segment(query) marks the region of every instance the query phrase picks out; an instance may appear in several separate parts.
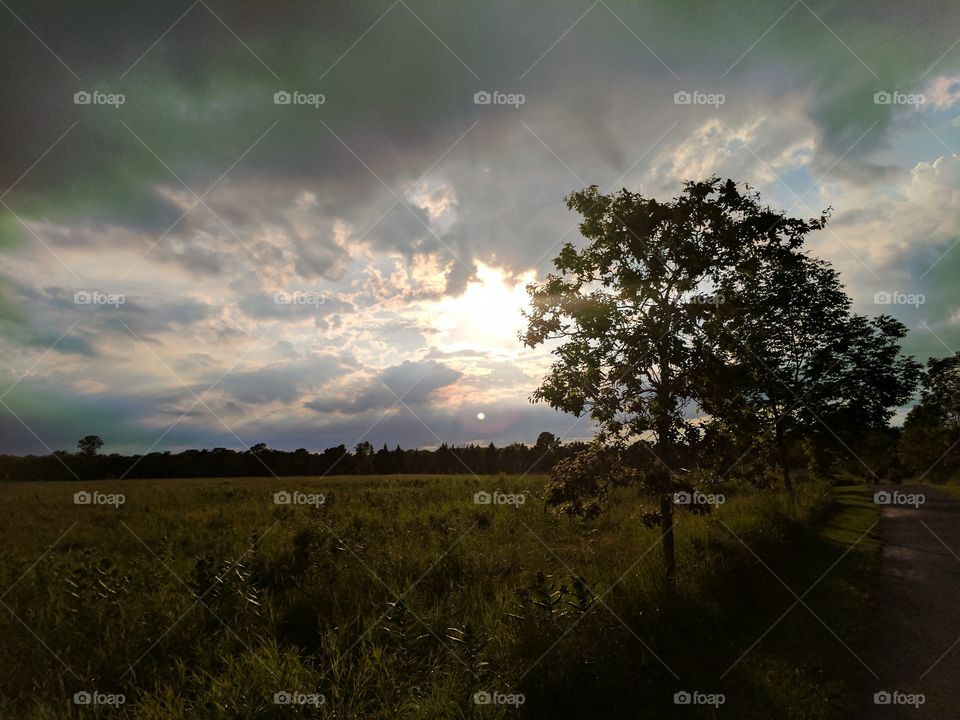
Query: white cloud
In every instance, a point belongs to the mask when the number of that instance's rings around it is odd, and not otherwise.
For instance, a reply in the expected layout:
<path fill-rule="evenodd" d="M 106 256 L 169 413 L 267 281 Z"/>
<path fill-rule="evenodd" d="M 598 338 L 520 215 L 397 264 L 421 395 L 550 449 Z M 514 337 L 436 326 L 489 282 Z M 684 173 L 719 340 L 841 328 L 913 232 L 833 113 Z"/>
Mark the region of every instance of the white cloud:
<path fill-rule="evenodd" d="M 960 75 L 952 76 L 939 76 L 933 79 L 924 90 L 923 93 L 926 98 L 935 108 L 940 110 L 952 107 L 960 100 Z"/>

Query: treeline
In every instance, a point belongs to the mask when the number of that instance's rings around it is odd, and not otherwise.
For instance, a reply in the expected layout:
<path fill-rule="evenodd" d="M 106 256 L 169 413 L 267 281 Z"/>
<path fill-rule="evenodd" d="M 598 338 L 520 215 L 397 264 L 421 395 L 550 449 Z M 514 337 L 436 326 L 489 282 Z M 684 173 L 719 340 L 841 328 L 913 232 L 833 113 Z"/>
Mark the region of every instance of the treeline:
<path fill-rule="evenodd" d="M 497 474 L 550 473 L 558 463 L 590 449 L 589 444 L 579 441 L 561 443 L 552 433 L 542 432 L 534 446 L 516 443 L 504 446 L 470 444 L 460 447 L 444 444 L 435 449 L 374 448 L 365 441 L 350 450 L 343 444 L 315 453 L 302 448 L 292 451 L 271 449 L 261 442 L 244 451 L 222 448 L 157 452 L 144 455 L 96 454 L 102 443 L 98 436 L 89 436 L 78 443 L 79 452 L 58 451 L 46 456 L 0 455 L 0 481 L 193 478 L 214 477 L 271 477 L 418 473 L 423 474 Z M 843 475 L 870 481 L 897 481 L 920 477 L 941 481 L 956 477 L 960 467 L 960 404 L 947 402 L 939 388 L 925 381 L 924 396 L 907 417 L 905 429 L 895 427 L 835 435 L 825 432 L 790 440 L 786 453 L 786 464 L 810 477 L 833 478 Z M 729 445 L 708 434 L 678 448 L 678 462 L 685 467 L 708 466 L 712 473 L 760 486 L 772 486 L 778 482 L 779 470 L 767 461 L 762 444 L 745 456 L 738 444 Z M 654 444 L 640 442 L 633 446 L 628 463 L 637 471 L 649 471 L 656 464 Z M 960 353 L 952 359 L 930 360 L 931 367 L 960 371 Z M 594 466 L 589 473 L 594 483 L 600 474 Z"/>
<path fill-rule="evenodd" d="M 960 478 L 960 351 L 952 356 L 930 359 L 923 375 L 919 400 L 906 417 L 900 442 L 900 453 L 903 463 L 914 476 L 939 481 L 945 481 Z"/>
<path fill-rule="evenodd" d="M 152 453 L 144 455 L 95 454 L 102 443 L 97 436 L 90 436 L 79 442 L 80 451 L 76 453 L 60 451 L 44 456 L 0 456 L 0 480 L 8 481 L 134 478 L 138 479 L 226 477 L 315 476 L 327 475 L 420 473 L 425 474 L 517 474 L 529 472 L 548 472 L 559 460 L 577 453 L 586 446 L 580 442 L 560 443 L 553 434 L 544 431 L 533 446 L 517 443 L 498 448 L 494 444 L 457 447 L 444 444 L 435 449 L 390 449 L 385 445 L 376 451 L 369 442 L 360 442 L 352 450 L 341 444 L 318 453 L 300 449 L 291 452 L 272 449 L 258 443 L 244 452 L 223 448 Z"/>

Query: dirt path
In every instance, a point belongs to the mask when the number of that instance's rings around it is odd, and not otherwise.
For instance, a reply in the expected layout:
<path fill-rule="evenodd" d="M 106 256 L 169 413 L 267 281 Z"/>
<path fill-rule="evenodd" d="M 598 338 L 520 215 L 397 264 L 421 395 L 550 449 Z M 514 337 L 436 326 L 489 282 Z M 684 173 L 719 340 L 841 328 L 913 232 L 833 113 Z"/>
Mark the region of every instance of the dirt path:
<path fill-rule="evenodd" d="M 871 690 L 863 718 L 919 718 L 955 720 L 960 717 L 960 553 L 960 500 L 927 486 L 883 485 L 875 489 L 898 494 L 899 503 L 884 506 L 880 527 L 883 544 L 880 574 L 877 585 L 873 646 L 865 660 L 880 679 L 871 678 Z M 876 705 L 873 692 L 902 693 L 897 699 L 901 704 Z M 917 507 L 909 503 L 911 494 L 921 494 L 925 501 Z M 904 697 L 919 693 L 924 694 L 924 703 L 918 706 L 909 702 L 920 698 Z"/>

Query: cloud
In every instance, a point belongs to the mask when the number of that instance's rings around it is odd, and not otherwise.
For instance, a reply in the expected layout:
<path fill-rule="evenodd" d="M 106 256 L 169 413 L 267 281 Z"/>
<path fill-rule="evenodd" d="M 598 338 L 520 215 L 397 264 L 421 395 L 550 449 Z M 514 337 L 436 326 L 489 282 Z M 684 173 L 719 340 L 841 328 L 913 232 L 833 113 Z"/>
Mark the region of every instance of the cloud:
<path fill-rule="evenodd" d="M 470 349 L 466 349 L 451 351 L 443 351 L 433 346 L 424 357 L 427 359 L 439 360 L 449 358 L 468 358 L 475 357 L 480 358 L 487 357 L 487 352 Z"/>
<path fill-rule="evenodd" d="M 956 76 L 939 76 L 933 79 L 929 85 L 923 92 L 928 101 L 937 109 L 948 109 L 960 101 L 960 75 Z"/>
<path fill-rule="evenodd" d="M 437 391 L 453 384 L 461 377 L 461 373 L 433 360 L 416 362 L 408 361 L 383 369 L 370 379 L 363 379 L 347 392 L 332 396 L 319 397 L 304 404 L 306 408 L 323 413 L 335 412 L 346 414 L 355 414 L 375 410 L 383 410 L 398 405 L 419 406 L 431 400 Z"/>
<path fill-rule="evenodd" d="M 263 405 L 273 402 L 288 404 L 296 402 L 305 394 L 333 380 L 343 377 L 356 369 L 357 360 L 348 354 L 325 353 L 312 355 L 292 362 L 274 364 L 256 369 L 229 374 L 218 384 L 218 388 L 240 403 L 252 406 Z"/>
<path fill-rule="evenodd" d="M 580 4 L 459 3 L 456 12 L 384 2 L 285 5 L 283 13 L 251 0 L 216 8 L 226 27 L 200 3 L 168 32 L 183 10 L 141 2 L 106 8 L 55 0 L 42 6 L 18 2 L 16 11 L 78 76 L 78 81 L 17 22 L 0 27 L 9 107 L 0 119 L 0 192 L 11 211 L 0 218 L 0 325 L 5 379 L 30 371 L 40 413 L 18 405 L 53 438 L 70 438 L 86 418 L 102 412 L 131 445 L 153 439 L 198 393 L 223 375 L 207 402 L 234 427 L 279 442 L 287 432 L 302 445 L 349 442 L 409 389 L 404 401 L 452 439 L 524 437 L 538 423 L 554 431 L 567 417 L 525 404 L 545 361 L 502 339 L 501 318 L 483 298 L 457 306 L 485 266 L 509 279 L 544 274 L 563 242 L 578 240 L 577 217 L 564 207 L 563 196 L 590 183 L 672 198 L 683 180 L 715 173 L 752 183 L 770 203 L 804 217 L 834 206 L 832 227 L 811 240 L 814 251 L 837 263 L 861 308 L 881 289 L 917 288 L 931 300 L 910 322 L 925 320 L 950 343 L 960 299 L 953 296 L 959 162 L 943 147 L 960 147 L 960 131 L 949 118 L 960 94 L 960 54 L 949 53 L 960 8 L 853 2 L 791 7 L 672 2 Z M 225 443 L 231 436 L 200 406 L 164 442 Z M 373 432 L 385 441 L 433 443 L 416 418 L 394 411 Z M 73 104 L 77 89 L 123 92 L 127 101 L 118 109 Z M 925 92 L 930 101 L 919 110 L 875 104 L 874 92 Z M 325 94 L 319 108 L 274 105 L 273 94 L 282 89 Z M 474 105 L 473 94 L 482 89 L 525 94 L 522 107 Z M 72 294 L 84 289 L 125 295 L 121 306 L 77 306 Z M 724 95 L 715 107 L 674 104 L 678 90 Z M 459 306 L 468 342 L 440 327 L 439 316 Z M 477 407 L 503 423 L 476 426 Z M 276 302 L 277 294 L 317 301 Z M 35 362 L 66 331 L 55 350 Z"/>

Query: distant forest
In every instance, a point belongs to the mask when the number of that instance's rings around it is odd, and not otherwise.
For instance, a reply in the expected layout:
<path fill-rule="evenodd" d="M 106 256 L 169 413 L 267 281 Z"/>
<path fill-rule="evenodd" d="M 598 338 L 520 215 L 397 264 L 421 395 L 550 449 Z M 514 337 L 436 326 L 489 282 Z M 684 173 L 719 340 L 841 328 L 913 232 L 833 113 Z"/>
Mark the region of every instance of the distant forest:
<path fill-rule="evenodd" d="M 581 442 L 560 443 L 552 433 L 542 432 L 534 446 L 517 443 L 498 448 L 494 444 L 457 447 L 444 444 L 434 450 L 390 448 L 385 445 L 377 451 L 369 442 L 360 442 L 352 451 L 342 444 L 319 452 L 274 450 L 261 443 L 243 452 L 225 448 L 150 453 L 145 455 L 96 454 L 103 443 L 97 436 L 89 436 L 78 443 L 80 450 L 75 453 L 60 451 L 44 456 L 0 456 L 0 481 L 182 478 L 223 477 L 318 476 L 326 475 L 419 473 L 424 474 L 514 474 L 530 472 L 549 472 L 559 460 L 575 455 L 587 446 Z"/>
<path fill-rule="evenodd" d="M 534 446 L 516 442 L 505 446 L 470 444 L 460 447 L 444 444 L 434 449 L 375 448 L 364 440 L 351 449 L 342 444 L 315 453 L 302 448 L 294 451 L 275 450 L 260 442 L 244 451 L 225 448 L 155 452 L 142 455 L 98 454 L 105 442 L 95 434 L 79 440 L 77 452 L 58 451 L 44 456 L 0 455 L 0 481 L 26 481 L 248 477 L 392 474 L 502 474 L 552 473 L 569 474 L 571 464 L 589 456 L 593 445 L 580 441 L 563 442 L 550 432 L 541 432 Z M 925 469 L 931 453 L 939 453 L 947 438 L 931 444 L 925 433 L 918 433 L 909 421 L 906 435 L 894 426 L 844 440 L 826 435 L 788 443 L 783 459 L 793 468 L 806 468 L 809 474 L 825 477 L 847 474 L 869 480 L 885 479 L 899 482 L 904 475 Z M 698 462 L 710 465 L 710 475 L 728 476 L 730 472 L 756 486 L 769 487 L 776 483 L 779 473 L 775 467 L 754 456 L 752 462 L 724 439 L 706 436 L 677 450 L 683 475 Z M 655 446 L 640 440 L 623 456 L 636 471 L 649 473 L 655 466 Z M 584 479 L 591 488 L 611 469 L 602 464 L 588 469 Z M 955 464 L 944 463 L 952 473 Z M 919 448 L 927 451 L 913 458 Z"/>

